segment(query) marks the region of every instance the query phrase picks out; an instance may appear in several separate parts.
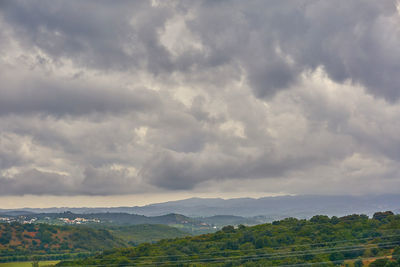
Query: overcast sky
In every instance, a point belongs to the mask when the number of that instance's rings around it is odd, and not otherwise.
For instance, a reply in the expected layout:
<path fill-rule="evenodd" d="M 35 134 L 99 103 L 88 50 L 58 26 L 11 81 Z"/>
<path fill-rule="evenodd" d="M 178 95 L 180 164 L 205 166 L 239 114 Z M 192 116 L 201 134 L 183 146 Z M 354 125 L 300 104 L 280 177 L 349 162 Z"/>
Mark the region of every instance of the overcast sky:
<path fill-rule="evenodd" d="M 347 0 L 329 1 L 317 0 L 241 1 L 114 1 L 0 0 L 0 192 L 1 208 L 18 206 L 79 205 L 132 205 L 191 196 L 237 197 L 285 194 L 372 194 L 397 193 L 400 185 L 400 3 L 393 0 Z"/>

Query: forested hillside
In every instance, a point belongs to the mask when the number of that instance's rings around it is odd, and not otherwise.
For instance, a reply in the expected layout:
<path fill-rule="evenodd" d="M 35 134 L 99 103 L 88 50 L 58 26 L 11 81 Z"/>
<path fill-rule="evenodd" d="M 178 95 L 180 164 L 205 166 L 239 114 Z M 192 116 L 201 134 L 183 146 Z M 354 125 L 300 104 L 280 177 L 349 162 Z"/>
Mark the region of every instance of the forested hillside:
<path fill-rule="evenodd" d="M 141 224 L 139 225 L 133 225 L 117 227 L 109 227 L 107 228 L 112 234 L 128 243 L 130 245 L 137 245 L 141 243 L 158 241 L 162 239 L 181 237 L 189 236 L 189 234 L 180 230 L 176 228 L 164 225 L 148 224 Z"/>
<path fill-rule="evenodd" d="M 72 262 L 63 262 L 58 265 L 97 265 L 105 266 L 113 264 L 122 266 L 127 265 L 186 266 L 266 266 L 283 265 L 288 266 L 309 263 L 330 265 L 345 264 L 360 266 L 368 261 L 376 262 L 370 266 L 399 266 L 397 260 L 400 253 L 400 215 L 394 215 L 390 212 L 376 213 L 372 219 L 364 215 L 353 215 L 342 217 L 315 216 L 308 220 L 302 220 L 291 218 L 251 227 L 240 226 L 236 228 L 227 225 L 222 230 L 212 234 L 168 240 L 163 240 L 155 244 L 142 244 L 136 247 L 116 249 L 109 251 L 97 256 Z"/>
<path fill-rule="evenodd" d="M 41 259 L 57 259 L 86 256 L 91 253 L 98 252 L 108 249 L 137 245 L 144 242 L 154 242 L 164 238 L 172 238 L 190 235 L 175 228 L 164 225 L 143 225 L 99 227 L 77 226 L 62 226 L 42 224 L 34 224 L 4 223 L 0 225 L 0 262 L 20 260 L 29 260 L 34 256 Z"/>
<path fill-rule="evenodd" d="M 24 259 L 24 256 L 36 254 L 39 255 L 58 255 L 62 254 L 67 256 L 67 254 L 86 253 L 119 247 L 123 247 L 127 246 L 126 242 L 119 238 L 113 235 L 109 231 L 102 229 L 95 229 L 88 227 L 58 226 L 42 224 L 25 224 L 13 223 L 9 224 L 5 223 L 0 225 L 0 261 L 6 261 L 16 259 Z"/>
<path fill-rule="evenodd" d="M 248 218 L 236 216 L 221 215 L 217 216 L 196 218 L 192 218 L 179 214 L 172 213 L 160 216 L 147 217 L 142 215 L 123 213 L 102 213 L 76 214 L 68 211 L 63 213 L 43 213 L 37 214 L 33 213 L 16 215 L 8 215 L 6 214 L 0 215 L 0 221 L 9 222 L 30 223 L 39 224 L 66 225 L 85 225 L 98 228 L 105 228 L 118 226 L 139 225 L 143 224 L 154 225 L 167 225 L 176 228 L 178 228 L 184 232 L 195 235 L 208 233 L 218 231 L 222 226 L 229 225 L 240 225 L 238 224 L 254 225 L 265 222 L 254 218 Z M 18 212 L 13 212 L 17 214 Z"/>
<path fill-rule="evenodd" d="M 93 222 L 106 224 L 119 225 L 151 224 L 180 224 L 197 225 L 201 223 L 200 221 L 178 214 L 168 214 L 160 216 L 149 217 L 141 215 L 124 213 L 100 213 L 78 214 L 73 213 L 68 211 L 63 213 L 52 213 L 28 214 L 23 216 L 25 220 L 37 219 L 38 222 L 49 223 L 53 224 L 56 223 L 60 224 L 64 221 L 59 219 L 66 219 L 73 220 L 77 218 L 82 218 L 90 221 L 88 222 Z"/>

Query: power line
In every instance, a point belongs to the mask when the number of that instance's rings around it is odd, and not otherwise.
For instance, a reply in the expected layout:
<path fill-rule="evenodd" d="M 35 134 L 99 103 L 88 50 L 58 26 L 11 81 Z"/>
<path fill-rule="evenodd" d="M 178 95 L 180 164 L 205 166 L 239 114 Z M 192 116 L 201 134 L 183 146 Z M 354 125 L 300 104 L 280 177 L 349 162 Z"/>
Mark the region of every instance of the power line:
<path fill-rule="evenodd" d="M 158 266 L 161 264 L 165 266 L 169 266 L 182 263 L 216 263 L 243 260 L 253 260 L 270 259 L 272 260 L 282 258 L 286 258 L 284 259 L 290 258 L 308 255 L 312 254 L 313 255 L 317 255 L 324 254 L 329 252 L 320 252 L 322 253 L 307 253 L 288 256 L 282 255 L 284 256 L 276 256 L 272 257 L 268 256 L 260 256 L 248 257 L 246 256 L 238 258 L 233 259 L 233 258 L 210 259 L 198 260 L 192 260 L 169 262 L 158 262 L 146 264 L 142 264 L 140 263 L 133 265 L 118 265 L 121 266 Z M 341 252 L 361 250 L 363 248 L 358 248 L 360 249 L 341 250 L 331 251 L 328 253 Z M 110 266 L 108 265 L 101 265 L 104 266 Z"/>
<path fill-rule="evenodd" d="M 373 231 L 364 232 L 364 233 L 361 232 L 358 234 L 377 235 L 377 236 L 366 237 L 364 238 L 337 240 L 328 242 L 297 244 L 285 246 L 269 247 L 275 249 L 295 247 L 299 247 L 324 245 L 335 244 L 359 241 L 365 241 L 377 239 L 391 238 L 395 237 L 399 237 L 400 235 L 378 235 L 384 233 L 391 231 L 392 232 L 400 229 L 392 229 L 380 229 Z M 139 260 L 168 258 L 169 257 L 181 257 L 185 258 L 197 256 L 211 255 L 226 254 L 230 254 L 246 252 L 256 252 L 258 251 L 263 252 L 266 248 L 261 248 L 257 249 L 240 250 L 218 251 L 209 253 L 187 254 L 168 255 L 150 256 L 140 256 L 127 259 Z M 210 240 L 189 240 L 188 241 L 199 244 L 204 243 L 210 242 Z M 346 221 L 352 221 L 359 218 L 350 218 Z M 326 224 L 311 224 L 308 226 L 324 225 Z M 280 225 L 287 229 L 294 228 L 283 225 Z M 346 230 L 350 231 L 353 229 L 342 229 L 345 230 L 343 234 L 347 234 Z M 227 243 L 225 242 L 217 242 L 213 241 L 212 243 Z M 229 255 L 223 259 L 229 258 Z M 301 226 L 306 226 L 306 224 Z M 304 250 L 303 252 L 308 250 Z"/>
<path fill-rule="evenodd" d="M 278 265 L 276 266 L 283 267 L 287 267 L 302 266 L 309 265 L 322 264 L 339 263 L 343 262 L 343 260 L 335 260 L 337 261 L 332 261 L 318 262 L 304 263 L 296 264 Z M 380 259 L 387 258 L 387 256 L 382 256 L 380 257 L 358 257 L 354 259 L 344 259 L 347 260 L 352 260 L 359 259 L 363 260 Z"/>
<path fill-rule="evenodd" d="M 229 251 L 223 251 L 210 253 L 188 254 L 167 255 L 151 256 L 141 256 L 133 258 L 127 258 L 130 259 L 136 260 L 143 259 L 152 259 L 156 258 L 156 259 L 172 257 L 190 257 L 194 256 L 211 255 L 231 253 L 235 253 L 248 252 L 254 251 L 255 252 L 264 250 L 267 248 L 262 248 L 258 249 L 239 250 Z M 337 243 L 342 243 L 358 241 L 365 240 L 372 240 L 378 238 L 385 238 L 400 237 L 400 235 L 388 235 L 384 236 L 370 237 L 366 238 L 352 239 L 341 240 L 328 242 L 314 243 L 302 244 L 286 246 L 274 247 L 271 248 L 280 249 L 278 248 L 300 247 L 308 246 L 321 245 L 325 245 Z M 307 250 L 302 250 L 305 251 Z"/>
<path fill-rule="evenodd" d="M 321 262 L 323 261 L 317 262 L 300 263 L 294 264 L 277 265 L 273 265 L 273 266 L 286 267 L 305 266 L 320 264 L 328 264 L 337 263 L 341 263 L 346 260 L 354 260 L 359 259 L 363 260 L 380 259 L 387 258 L 387 256 L 383 256 L 379 257 L 360 257 L 348 259 L 332 261 L 327 261 Z M 224 261 L 220 261 L 218 262 L 214 262 L 212 263 L 217 263 L 222 262 Z M 135 266 L 139 266 L 137 265 L 132 265 Z"/>
<path fill-rule="evenodd" d="M 264 259 L 268 259 L 289 258 L 302 256 L 309 255 L 316 255 L 330 253 L 339 252 L 354 251 L 377 247 L 379 245 L 381 248 L 386 247 L 391 247 L 394 245 L 399 244 L 399 242 L 392 242 L 389 244 L 373 244 L 376 246 L 360 247 L 347 247 L 349 248 L 343 247 L 345 249 L 339 249 L 335 248 L 323 250 L 319 250 L 299 251 L 295 253 L 279 254 L 280 253 L 274 254 L 267 254 L 244 256 L 237 256 L 218 258 L 195 259 L 189 260 L 181 260 L 171 261 L 161 262 L 163 261 L 158 262 L 154 262 L 147 264 L 143 264 L 139 263 L 134 266 L 151 266 L 155 264 L 171 265 L 172 264 L 185 263 L 210 262 L 212 263 L 220 261 L 224 262 L 228 260 L 241 260 Z"/>
<path fill-rule="evenodd" d="M 255 251 L 255 252 L 264 250 L 267 248 L 280 249 L 284 248 L 299 247 L 311 246 L 320 245 L 325 245 L 341 243 L 348 243 L 356 241 L 360 241 L 365 240 L 365 241 L 380 238 L 385 238 L 400 237 L 400 235 L 390 235 L 386 236 L 372 237 L 353 239 L 348 239 L 336 241 L 324 242 L 316 243 L 300 244 L 296 244 L 284 246 L 270 247 L 266 247 L 257 249 L 235 250 L 223 251 L 206 253 L 188 254 L 163 255 L 155 256 L 157 255 L 151 256 L 137 256 L 137 258 L 129 258 L 132 259 L 137 259 L 142 258 L 146 259 L 157 258 L 180 257 L 187 257 L 203 255 L 214 255 L 218 254 L 231 253 L 250 252 Z"/>
<path fill-rule="evenodd" d="M 317 249 L 301 251 L 285 253 L 279 253 L 265 254 L 245 256 L 235 256 L 219 258 L 214 258 L 196 259 L 168 261 L 160 262 L 140 263 L 135 263 L 127 265 L 113 264 L 102 264 L 84 265 L 87 266 L 95 266 L 99 267 L 104 266 L 157 266 L 160 264 L 167 266 L 182 263 L 216 263 L 221 262 L 243 260 L 266 259 L 290 258 L 308 255 L 316 255 L 329 253 L 340 252 L 353 251 L 362 250 L 368 248 L 373 248 L 378 246 L 382 248 L 391 247 L 394 245 L 399 244 L 400 240 L 395 242 L 388 242 L 382 243 L 370 244 L 366 246 L 354 246 L 340 247 L 324 249 L 316 250 Z"/>

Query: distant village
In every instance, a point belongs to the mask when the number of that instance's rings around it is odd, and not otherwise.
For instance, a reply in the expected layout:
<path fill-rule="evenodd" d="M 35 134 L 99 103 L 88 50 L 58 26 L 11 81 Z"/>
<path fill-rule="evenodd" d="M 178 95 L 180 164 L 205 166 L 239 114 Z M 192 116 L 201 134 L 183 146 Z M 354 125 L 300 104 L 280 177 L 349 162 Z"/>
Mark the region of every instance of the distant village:
<path fill-rule="evenodd" d="M 98 219 L 94 219 L 78 218 L 73 219 L 65 218 L 58 218 L 58 220 L 60 220 L 67 224 L 77 224 L 94 223 L 100 223 L 100 220 Z"/>
<path fill-rule="evenodd" d="M 65 224 L 71 224 L 71 225 L 75 224 L 79 225 L 80 224 L 95 223 L 99 223 L 102 222 L 98 219 L 94 218 L 95 219 L 77 218 L 72 219 L 68 218 L 64 218 L 62 217 L 53 219 L 49 217 L 46 217 L 40 220 L 36 217 L 32 218 L 28 218 L 25 216 L 17 216 L 13 217 L 5 216 L 0 216 L 0 223 L 11 223 L 15 222 L 23 224 L 28 224 L 44 222 L 42 223 L 49 223 L 51 220 L 54 224 L 55 223 L 59 222 Z"/>
<path fill-rule="evenodd" d="M 4 216 L 0 217 L 0 222 L 7 223 L 11 223 L 16 222 L 24 224 L 28 224 L 35 223 L 37 220 L 37 218 L 34 218 L 28 219 L 24 216 L 12 217 L 7 217 Z"/>

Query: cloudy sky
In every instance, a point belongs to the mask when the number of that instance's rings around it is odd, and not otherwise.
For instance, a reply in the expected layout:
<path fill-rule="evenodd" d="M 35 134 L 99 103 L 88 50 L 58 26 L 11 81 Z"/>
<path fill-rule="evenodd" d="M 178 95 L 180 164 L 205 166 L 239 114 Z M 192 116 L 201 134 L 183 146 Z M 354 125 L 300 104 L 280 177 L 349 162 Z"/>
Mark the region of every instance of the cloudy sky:
<path fill-rule="evenodd" d="M 193 196 L 236 197 L 288 194 L 372 194 L 397 193 L 400 185 L 400 3 L 393 0 L 350 0 L 328 1 L 319 0 L 241 1 L 107 1 L 1 0 L 0 5 L 0 196 L 0 208 L 23 206 L 82 205 L 96 206 L 132 205 Z"/>

